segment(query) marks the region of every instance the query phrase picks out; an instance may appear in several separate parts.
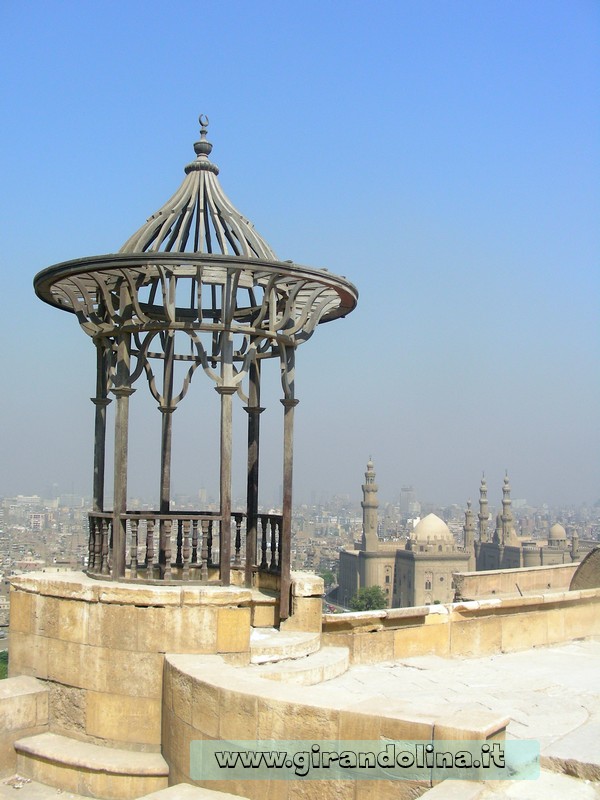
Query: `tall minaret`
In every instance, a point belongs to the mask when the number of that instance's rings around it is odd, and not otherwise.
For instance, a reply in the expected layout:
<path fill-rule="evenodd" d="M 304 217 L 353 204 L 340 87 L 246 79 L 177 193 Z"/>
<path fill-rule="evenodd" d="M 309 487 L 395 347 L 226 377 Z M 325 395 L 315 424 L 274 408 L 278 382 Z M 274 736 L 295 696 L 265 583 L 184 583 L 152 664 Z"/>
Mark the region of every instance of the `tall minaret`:
<path fill-rule="evenodd" d="M 379 540 L 377 535 L 378 523 L 378 502 L 377 495 L 378 487 L 375 481 L 374 465 L 370 456 L 367 466 L 367 470 L 365 473 L 365 482 L 362 486 L 363 496 L 363 500 L 361 504 L 363 511 L 363 520 L 362 547 L 363 551 L 377 551 L 379 547 Z"/>
<path fill-rule="evenodd" d="M 579 552 L 579 536 L 576 529 L 574 527 L 572 530 L 571 544 L 571 548 L 570 553 L 572 561 L 578 561 L 580 557 Z"/>
<path fill-rule="evenodd" d="M 485 479 L 485 474 L 483 474 L 481 480 L 480 489 L 478 522 L 479 538 L 479 542 L 488 542 L 488 525 L 489 515 L 487 495 L 487 485 Z"/>
<path fill-rule="evenodd" d="M 507 545 L 514 544 L 515 535 L 514 532 L 510 493 L 511 489 L 508 474 L 506 470 L 503 486 L 502 513 L 502 544 Z"/>
<path fill-rule="evenodd" d="M 471 507 L 471 502 L 470 499 L 467 503 L 467 508 L 465 512 L 464 537 L 463 543 L 465 551 L 469 554 L 469 559 L 468 570 L 473 572 L 476 568 L 475 563 L 475 535 L 474 516 Z"/>

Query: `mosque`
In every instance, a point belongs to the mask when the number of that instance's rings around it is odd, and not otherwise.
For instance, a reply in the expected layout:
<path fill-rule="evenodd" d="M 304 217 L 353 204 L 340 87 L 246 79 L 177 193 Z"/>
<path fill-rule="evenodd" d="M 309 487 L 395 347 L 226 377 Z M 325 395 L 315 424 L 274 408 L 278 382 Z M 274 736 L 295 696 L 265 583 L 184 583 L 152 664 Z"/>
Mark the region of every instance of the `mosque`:
<path fill-rule="evenodd" d="M 490 518 L 485 477 L 481 479 L 477 530 L 470 500 L 465 513 L 462 544 L 457 542 L 445 522 L 435 514 L 429 514 L 417 523 L 404 543 L 381 541 L 378 537 L 378 504 L 374 465 L 371 458 L 368 462 L 363 487 L 363 529 L 361 541 L 340 552 L 338 602 L 346 607 L 359 588 L 380 586 L 384 593 L 388 607 L 406 607 L 453 602 L 455 591 L 454 573 L 510 569 L 572 563 L 580 560 L 594 544 L 580 541 L 577 532 L 573 528 L 570 540 L 565 529 L 559 522 L 551 527 L 547 540 L 543 541 L 518 537 L 515 527 L 510 494 L 511 490 L 508 475 L 504 477 L 502 507 L 497 516 L 493 534 L 489 529 Z"/>
<path fill-rule="evenodd" d="M 491 537 L 488 526 L 489 516 L 485 476 L 481 479 L 478 521 L 478 540 L 474 542 L 474 548 L 477 570 L 509 569 L 564 564 L 579 561 L 591 548 L 580 542 L 577 531 L 573 529 L 569 541 L 565 528 L 557 522 L 550 528 L 547 541 L 542 541 L 518 537 L 514 525 L 511 505 L 509 480 L 507 474 L 504 479 L 502 509 L 496 516 L 495 528 Z M 470 520 L 471 524 L 469 531 L 472 540 L 472 513 L 471 518 L 465 522 L 465 543 Z"/>

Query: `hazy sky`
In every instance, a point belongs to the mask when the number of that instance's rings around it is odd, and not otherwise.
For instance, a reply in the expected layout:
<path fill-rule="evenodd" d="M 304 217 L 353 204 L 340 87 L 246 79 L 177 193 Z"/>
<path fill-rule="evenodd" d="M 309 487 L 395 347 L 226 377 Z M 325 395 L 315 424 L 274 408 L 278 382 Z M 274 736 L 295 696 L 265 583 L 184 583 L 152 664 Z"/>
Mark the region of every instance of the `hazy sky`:
<path fill-rule="evenodd" d="M 359 288 L 359 308 L 346 319 L 322 327 L 298 352 L 295 487 L 298 502 L 323 492 L 359 495 L 366 461 L 372 453 L 383 498 L 392 499 L 403 485 L 414 484 L 420 499 L 446 503 L 475 499 L 482 469 L 487 472 L 491 502 L 498 502 L 505 467 L 510 473 L 514 497 L 551 505 L 599 499 L 598 257 L 600 252 L 600 4 L 594 0 L 485 0 L 358 2 L 102 1 L 92 3 L 27 0 L 3 3 L 0 48 L 2 276 L 2 388 L 0 494 L 91 490 L 95 349 L 72 317 L 40 302 L 31 290 L 34 273 L 56 262 L 116 250 L 178 188 L 198 135 L 197 114 L 207 114 L 222 187 L 281 257 L 346 275 Z M 189 493 L 216 488 L 217 395 L 200 372 L 175 417 L 174 491 Z M 132 400 L 131 493 L 158 497 L 160 415 L 141 381 Z M 281 415 L 275 362 L 266 379 L 262 500 L 272 503 L 281 482 Z M 244 472 L 243 413 L 238 403 L 237 482 Z"/>

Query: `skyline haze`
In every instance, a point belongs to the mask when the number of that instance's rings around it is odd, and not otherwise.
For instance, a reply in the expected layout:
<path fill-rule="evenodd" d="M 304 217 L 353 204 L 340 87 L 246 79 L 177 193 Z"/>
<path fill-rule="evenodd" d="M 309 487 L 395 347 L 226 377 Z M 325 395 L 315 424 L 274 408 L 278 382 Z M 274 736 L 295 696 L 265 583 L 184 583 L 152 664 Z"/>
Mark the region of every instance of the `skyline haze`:
<path fill-rule="evenodd" d="M 443 504 L 476 501 L 481 473 L 485 470 L 491 504 L 499 503 L 505 468 L 514 494 L 537 506 L 594 503 L 599 497 L 598 255 L 600 251 L 600 6 L 591 2 L 395 3 L 330 5 L 258 2 L 145 4 L 49 5 L 37 1 L 4 9 L 0 101 L 7 123 L 0 134 L 3 184 L 0 201 L 6 236 L 0 263 L 5 284 L 2 295 L 3 373 L 0 494 L 43 490 L 52 483 L 84 495 L 91 492 L 95 352 L 73 317 L 39 302 L 32 289 L 32 276 L 53 263 L 115 251 L 178 187 L 198 136 L 198 114 L 210 117 L 208 135 L 225 193 L 282 258 L 343 274 L 359 288 L 358 308 L 344 320 L 322 327 L 298 352 L 294 482 L 297 503 L 317 492 L 359 495 L 368 457 L 373 456 L 381 496 L 391 499 L 410 483 L 420 498 Z M 197 374 L 174 419 L 173 492 L 188 494 L 217 488 L 218 397 L 203 374 Z M 132 399 L 129 494 L 158 495 L 160 416 L 142 378 Z M 276 364 L 266 364 L 261 489 L 267 503 L 281 484 L 279 377 Z M 244 414 L 237 403 L 234 495 L 245 483 Z"/>

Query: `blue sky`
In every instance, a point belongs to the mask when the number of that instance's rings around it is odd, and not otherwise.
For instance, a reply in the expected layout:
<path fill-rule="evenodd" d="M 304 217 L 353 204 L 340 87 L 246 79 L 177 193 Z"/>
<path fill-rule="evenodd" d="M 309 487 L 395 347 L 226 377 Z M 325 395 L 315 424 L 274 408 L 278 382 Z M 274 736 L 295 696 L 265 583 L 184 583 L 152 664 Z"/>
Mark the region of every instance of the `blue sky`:
<path fill-rule="evenodd" d="M 598 256 L 600 252 L 600 5 L 592 0 L 385 2 L 35 2 L 4 3 L 0 34 L 1 172 L 3 373 L 0 492 L 90 491 L 94 376 L 94 349 L 71 316 L 45 306 L 32 294 L 32 275 L 55 262 L 114 251 L 178 188 L 198 134 L 197 114 L 206 113 L 223 189 L 281 257 L 344 274 L 359 288 L 359 307 L 348 319 L 324 327 L 299 351 L 295 484 L 297 500 L 338 492 L 359 495 L 366 459 L 372 453 L 383 498 L 392 499 L 404 484 L 413 484 L 422 500 L 463 503 L 476 494 L 482 469 L 488 474 L 491 501 L 498 502 L 505 467 L 510 472 L 514 496 L 551 505 L 598 500 Z M 214 402 L 208 389 L 194 386 L 175 422 L 174 490 L 189 493 L 216 487 Z M 131 493 L 157 494 L 159 415 L 141 384 L 133 402 Z M 276 497 L 280 481 L 280 412 L 276 374 L 265 420 L 264 503 Z M 243 433 L 238 434 L 239 483 L 243 470 Z"/>

